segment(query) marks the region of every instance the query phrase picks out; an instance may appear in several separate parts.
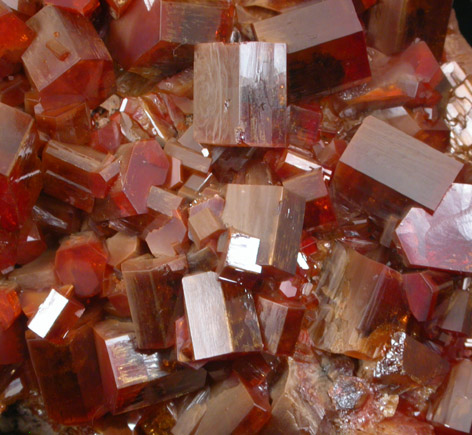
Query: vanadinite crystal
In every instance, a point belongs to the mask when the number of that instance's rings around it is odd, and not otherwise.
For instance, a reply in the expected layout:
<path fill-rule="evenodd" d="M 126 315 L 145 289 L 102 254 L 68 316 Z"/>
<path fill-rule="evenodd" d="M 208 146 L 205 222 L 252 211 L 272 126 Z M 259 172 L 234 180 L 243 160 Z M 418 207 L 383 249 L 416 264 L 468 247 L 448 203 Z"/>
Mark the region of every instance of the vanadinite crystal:
<path fill-rule="evenodd" d="M 197 142 L 215 145 L 232 145 L 269 147 L 286 145 L 286 128 L 285 124 L 287 87 L 286 76 L 286 45 L 258 42 L 248 42 L 240 44 L 226 44 L 218 43 L 197 45 L 195 54 L 194 125 L 194 137 Z M 214 80 L 218 80 L 219 86 L 214 86 Z"/>
<path fill-rule="evenodd" d="M 450 0 L 0 0 L 0 433 L 138 435 L 420 435 L 472 433 L 472 79 L 472 48 L 468 52 L 449 18 Z"/>

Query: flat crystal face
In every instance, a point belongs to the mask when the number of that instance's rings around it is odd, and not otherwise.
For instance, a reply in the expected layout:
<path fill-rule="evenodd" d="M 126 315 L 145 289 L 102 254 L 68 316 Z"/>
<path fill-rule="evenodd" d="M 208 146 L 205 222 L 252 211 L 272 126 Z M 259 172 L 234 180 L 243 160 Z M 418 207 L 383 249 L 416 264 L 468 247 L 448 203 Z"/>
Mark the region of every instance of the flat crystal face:
<path fill-rule="evenodd" d="M 285 122 L 287 85 L 286 80 L 286 53 L 284 44 L 277 44 L 258 42 L 247 42 L 249 43 L 227 45 L 215 43 L 197 45 L 195 56 L 195 103 L 194 136 L 197 142 L 215 145 L 285 146 L 286 136 Z M 218 78 L 219 86 L 211 85 L 213 78 Z"/>

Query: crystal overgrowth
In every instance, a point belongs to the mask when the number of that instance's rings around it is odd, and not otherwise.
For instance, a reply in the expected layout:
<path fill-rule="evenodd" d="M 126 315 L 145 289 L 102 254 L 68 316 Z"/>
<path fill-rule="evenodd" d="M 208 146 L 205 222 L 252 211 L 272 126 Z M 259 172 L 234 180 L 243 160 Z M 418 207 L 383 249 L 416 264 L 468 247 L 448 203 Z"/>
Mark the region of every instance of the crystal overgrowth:
<path fill-rule="evenodd" d="M 195 53 L 194 80 L 194 135 L 196 142 L 215 145 L 282 147 L 286 146 L 286 127 L 285 123 L 286 111 L 286 45 L 258 42 L 248 42 L 239 44 L 226 44 L 218 43 L 197 45 Z M 214 86 L 214 80 L 219 84 Z"/>

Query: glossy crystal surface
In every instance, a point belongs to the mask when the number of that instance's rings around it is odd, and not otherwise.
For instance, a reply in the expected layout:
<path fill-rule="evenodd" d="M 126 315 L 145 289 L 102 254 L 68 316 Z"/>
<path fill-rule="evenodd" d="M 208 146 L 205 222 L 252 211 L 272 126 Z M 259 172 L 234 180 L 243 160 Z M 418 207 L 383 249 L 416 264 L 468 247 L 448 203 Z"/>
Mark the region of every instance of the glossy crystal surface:
<path fill-rule="evenodd" d="M 217 276 L 213 271 L 185 276 L 182 281 L 186 316 L 192 342 L 193 355 L 196 360 L 224 355 L 239 352 L 249 352 L 262 350 L 262 341 L 256 311 L 251 293 L 244 288 L 234 284 L 218 280 Z"/>
<path fill-rule="evenodd" d="M 36 33 L 36 37 L 23 55 L 22 59 L 31 81 L 39 92 L 40 96 L 52 106 L 62 105 L 66 102 L 86 101 L 90 107 L 94 108 L 109 95 L 115 81 L 111 58 L 104 44 L 91 24 L 85 17 L 58 9 L 53 6 L 47 6 L 42 9 L 29 20 L 28 24 Z"/>
<path fill-rule="evenodd" d="M 370 69 L 367 55 L 365 38 L 361 23 L 358 18 L 352 2 L 348 0 L 334 0 L 329 3 L 323 2 L 315 2 L 309 5 L 301 5 L 275 17 L 255 22 L 253 26 L 257 40 L 269 42 L 281 42 L 287 44 L 288 62 L 288 86 L 292 97 L 297 99 L 322 92 L 338 90 L 365 82 L 370 76 Z M 311 81 L 305 78 L 312 77 Z"/>
<path fill-rule="evenodd" d="M 195 53 L 194 82 L 194 137 L 197 142 L 212 145 L 278 147 L 286 147 L 286 127 L 285 123 L 287 86 L 286 79 L 286 49 L 284 44 L 278 44 L 259 42 L 248 42 L 240 44 L 226 44 L 218 43 L 197 45 Z M 214 87 L 211 83 L 217 78 L 219 85 Z"/>

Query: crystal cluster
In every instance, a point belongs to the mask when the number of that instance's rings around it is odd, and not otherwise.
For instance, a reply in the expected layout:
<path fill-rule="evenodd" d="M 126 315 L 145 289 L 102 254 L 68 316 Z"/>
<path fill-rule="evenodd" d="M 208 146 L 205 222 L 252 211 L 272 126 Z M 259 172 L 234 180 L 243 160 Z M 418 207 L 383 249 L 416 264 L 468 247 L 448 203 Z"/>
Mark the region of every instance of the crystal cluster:
<path fill-rule="evenodd" d="M 0 3 L 0 382 L 0 432 L 191 435 L 318 434 L 395 434 L 472 433 L 472 134 L 472 86 L 465 69 L 452 59 L 440 65 L 451 0 L 150 0 L 6 0 Z"/>

